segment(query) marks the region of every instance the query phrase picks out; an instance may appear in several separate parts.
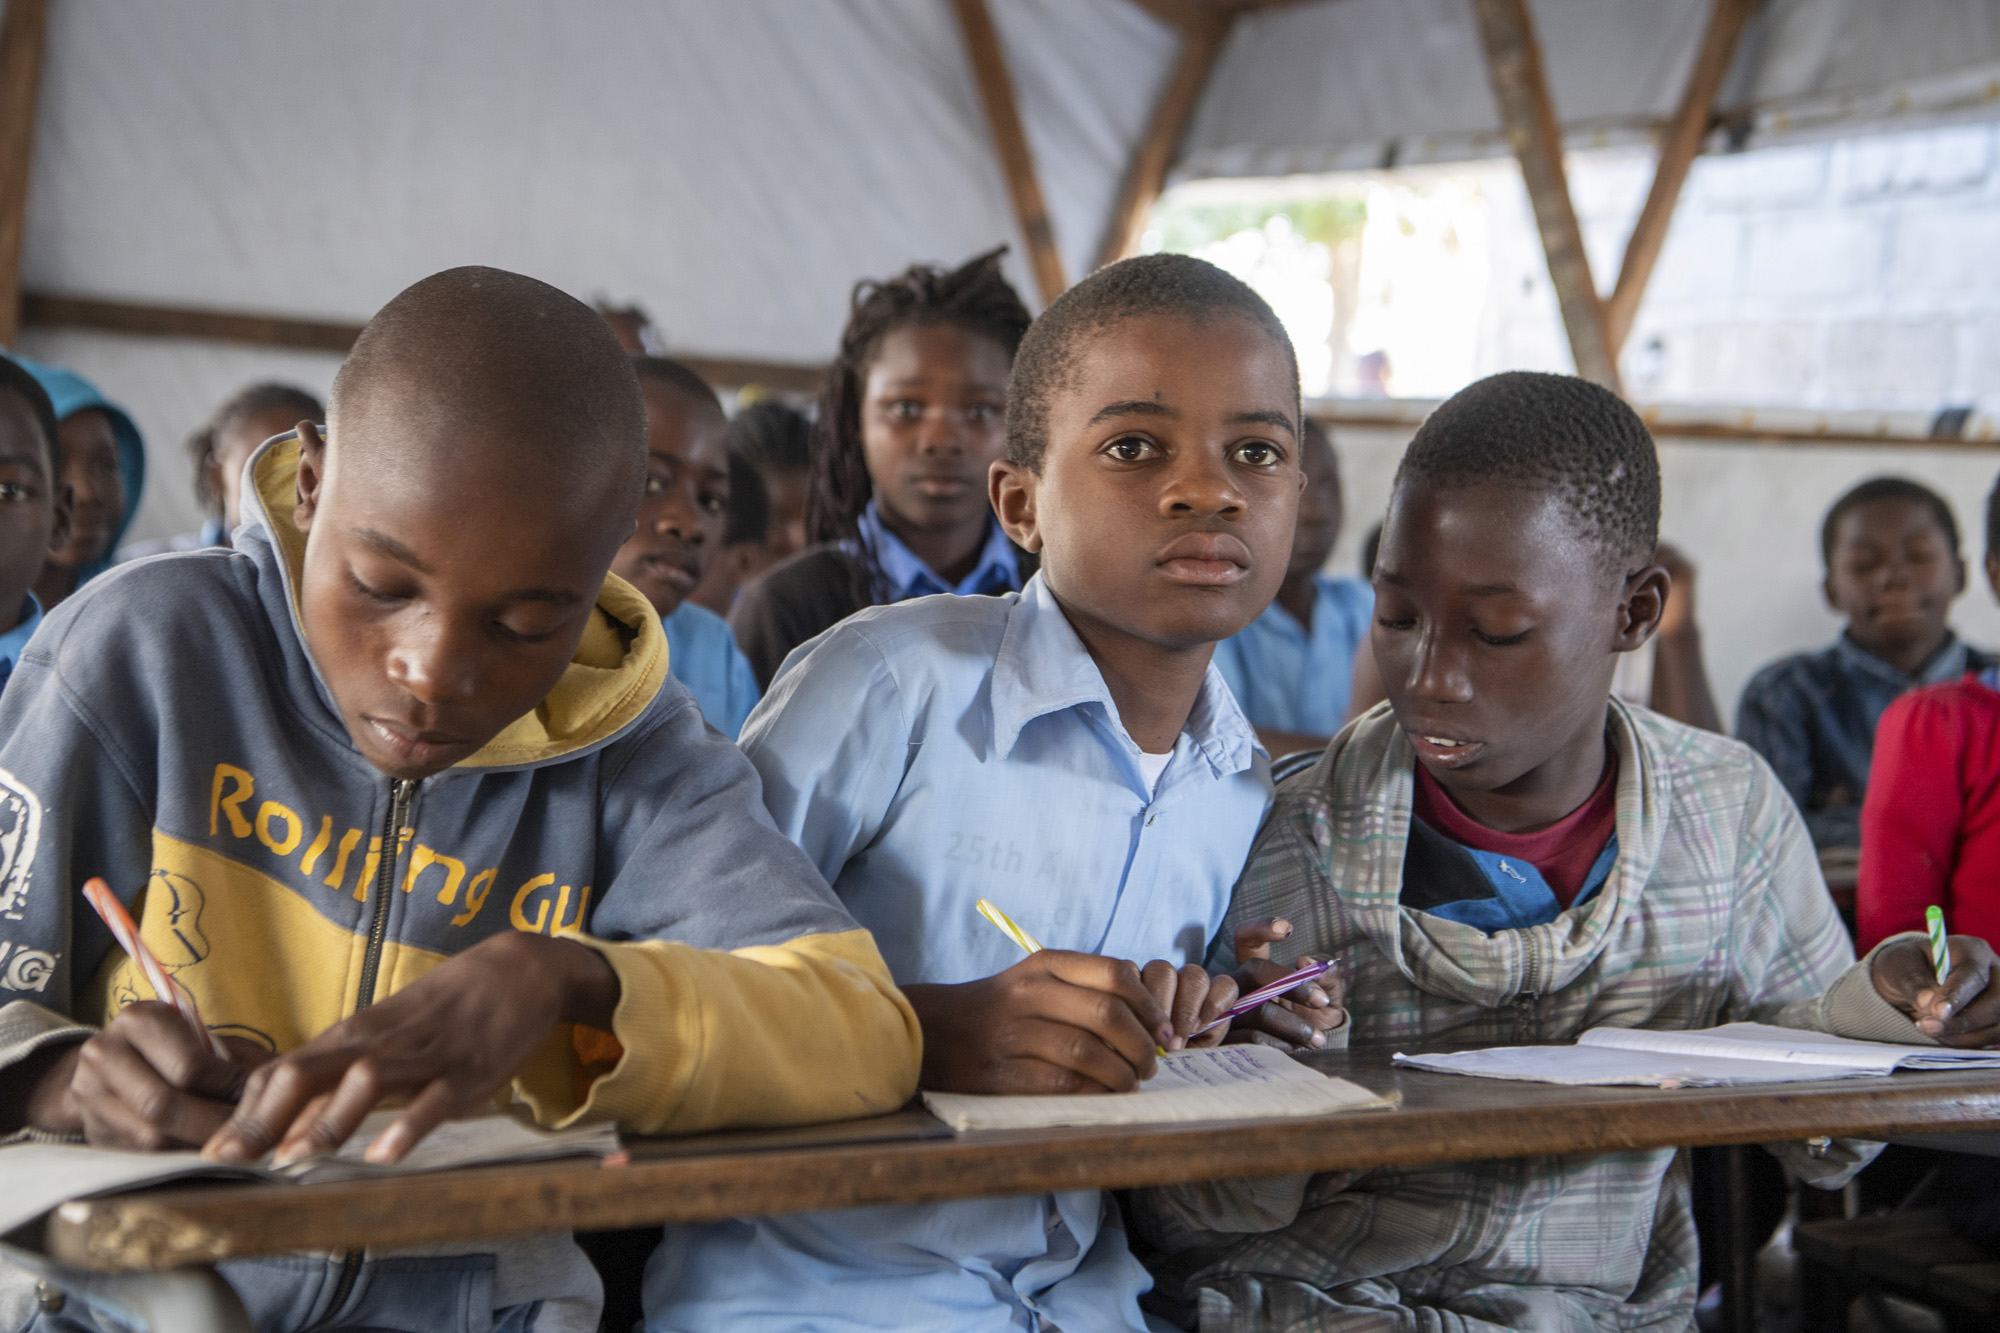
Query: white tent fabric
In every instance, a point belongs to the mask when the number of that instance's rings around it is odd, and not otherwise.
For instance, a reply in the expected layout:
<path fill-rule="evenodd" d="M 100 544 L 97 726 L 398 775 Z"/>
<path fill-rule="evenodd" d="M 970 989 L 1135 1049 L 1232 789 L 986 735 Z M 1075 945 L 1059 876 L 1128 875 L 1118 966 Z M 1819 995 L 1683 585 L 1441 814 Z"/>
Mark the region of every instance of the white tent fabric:
<path fill-rule="evenodd" d="M 1210 84 L 1176 172 L 1179 178 L 1282 175 L 1461 160 L 1508 153 L 1483 63 L 1477 27 L 1467 0 L 1337 0 L 1256 14 L 1240 21 Z M 1967 114 L 1993 117 L 2000 97 L 2000 9 L 1988 0 L 1767 0 L 1750 23 L 1718 102 L 1724 116 L 1748 118 L 1757 143 L 1797 134 Z M 1573 145 L 1639 140 L 1675 110 L 1713 5 L 1711 0 L 1533 0 L 1531 7 L 1557 112 Z"/>

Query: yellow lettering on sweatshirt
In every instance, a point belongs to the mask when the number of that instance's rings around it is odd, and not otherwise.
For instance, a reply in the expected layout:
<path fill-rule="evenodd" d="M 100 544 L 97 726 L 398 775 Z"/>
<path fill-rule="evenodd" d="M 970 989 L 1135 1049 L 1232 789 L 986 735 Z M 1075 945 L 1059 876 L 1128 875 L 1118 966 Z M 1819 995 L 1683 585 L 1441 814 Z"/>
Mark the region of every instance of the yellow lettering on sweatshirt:
<path fill-rule="evenodd" d="M 450 923 L 454 926 L 463 926 L 475 918 L 481 909 L 497 876 L 497 867 L 484 870 L 474 877 L 467 889 L 466 911 L 452 917 Z"/>
<path fill-rule="evenodd" d="M 255 783 L 250 773 L 243 769 L 219 762 L 216 767 L 212 784 L 210 834 L 215 837 L 219 832 L 219 814 L 226 814 L 232 831 L 237 838 L 250 837 L 251 823 L 243 814 L 240 807 L 254 792 Z M 235 785 L 227 798 L 223 793 L 223 785 L 226 778 Z"/>
<path fill-rule="evenodd" d="M 325 886 L 338 888 L 344 880 L 350 854 L 358 844 L 362 835 L 361 830 L 350 828 L 343 836 L 338 846 L 333 867 L 322 882 Z"/>
<path fill-rule="evenodd" d="M 437 895 L 437 902 L 447 905 L 454 903 L 465 874 L 465 864 L 458 859 L 435 852 L 432 848 L 419 844 L 411 857 L 402 884 L 403 891 L 409 894 L 423 871 L 435 865 L 445 870 L 445 880 Z"/>
<path fill-rule="evenodd" d="M 303 836 L 303 822 L 296 813 L 279 802 L 266 800 L 260 807 L 256 819 L 255 829 L 258 840 L 278 856 L 287 856 L 297 847 Z M 285 824 L 285 832 L 281 838 L 273 833 L 273 825 L 280 821 Z"/>
<path fill-rule="evenodd" d="M 380 860 L 382 839 L 378 836 L 371 838 L 353 894 L 355 900 L 365 900 L 368 889 L 374 878 Z"/>
<path fill-rule="evenodd" d="M 545 873 L 534 877 L 522 884 L 515 894 L 510 910 L 510 920 L 515 929 L 528 933 L 542 933 L 548 921 L 551 904 L 546 897 L 541 900 L 538 914 L 531 924 L 523 911 L 523 905 L 531 894 L 554 883 L 557 876 L 551 873 Z"/>
<path fill-rule="evenodd" d="M 319 830 L 301 862 L 301 873 L 310 877 L 319 858 L 330 845 L 332 824 L 331 815 L 323 816 Z"/>

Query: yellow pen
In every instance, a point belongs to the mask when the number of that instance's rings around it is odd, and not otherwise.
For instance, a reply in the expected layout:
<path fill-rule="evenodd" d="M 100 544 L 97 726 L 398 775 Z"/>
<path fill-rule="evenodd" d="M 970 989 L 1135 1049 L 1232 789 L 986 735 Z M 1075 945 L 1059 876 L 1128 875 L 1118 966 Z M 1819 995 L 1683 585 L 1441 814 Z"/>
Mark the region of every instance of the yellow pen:
<path fill-rule="evenodd" d="M 1042 951 L 1042 946 L 1030 936 L 1000 909 L 989 900 L 981 898 L 976 904 L 977 911 L 1009 937 L 1012 942 L 1029 954 Z"/>
<path fill-rule="evenodd" d="M 1026 953 L 1033 954 L 1042 951 L 1043 947 L 991 901 L 983 898 L 975 902 L 976 910 Z M 1164 1048 L 1156 1044 L 1156 1054 L 1163 1056 L 1169 1054 Z"/>

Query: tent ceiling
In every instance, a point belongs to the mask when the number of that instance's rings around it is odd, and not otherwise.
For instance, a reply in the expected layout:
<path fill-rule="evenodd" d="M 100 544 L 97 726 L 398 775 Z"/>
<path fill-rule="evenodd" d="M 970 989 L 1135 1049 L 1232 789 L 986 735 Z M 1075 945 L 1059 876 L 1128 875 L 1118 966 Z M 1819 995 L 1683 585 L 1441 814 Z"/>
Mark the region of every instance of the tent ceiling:
<path fill-rule="evenodd" d="M 820 361 L 836 336 L 851 281 L 920 259 L 954 260 L 1013 237 L 1013 219 L 947 0 L 601 0 L 585 7 L 553 0 L 351 0 L 339 5 L 272 5 L 263 0 L 66 0 L 53 7 L 36 138 L 23 276 L 31 291 L 358 321 L 407 282 L 443 266 L 480 261 L 528 271 L 578 293 L 644 303 L 677 348 L 774 360 Z M 1466 0 L 1323 0 L 1240 17 L 1189 136 L 1181 174 L 1250 174 L 1379 165 L 1393 143 L 1402 161 L 1504 152 Z M 1177 33 L 1132 0 L 991 0 L 1067 271 L 1088 271 L 1121 179 L 1177 51 Z M 1908 106 L 1990 104 L 2000 89 L 2000 19 L 1991 0 L 1769 0 L 1723 93 L 1725 106 L 1866 120 Z M 1672 112 L 1710 0 L 1533 0 L 1558 109 L 1573 131 L 1640 130 Z M 1033 291 L 1019 254 L 1013 275 Z"/>
<path fill-rule="evenodd" d="M 1177 177 L 1285 175 L 1503 155 L 1507 151 L 1481 55 L 1479 35 L 1467 0 L 1333 0 L 1245 17 L 1217 68 L 1177 169 Z M 1717 104 L 1723 116 L 1752 115 L 1760 137 L 1916 115 L 2000 114 L 2000 7 L 1988 0 L 1766 0 L 1748 30 Z M 1531 0 L 1554 101 L 1571 142 L 1638 140 L 1674 111 L 1695 55 L 1712 0 Z"/>

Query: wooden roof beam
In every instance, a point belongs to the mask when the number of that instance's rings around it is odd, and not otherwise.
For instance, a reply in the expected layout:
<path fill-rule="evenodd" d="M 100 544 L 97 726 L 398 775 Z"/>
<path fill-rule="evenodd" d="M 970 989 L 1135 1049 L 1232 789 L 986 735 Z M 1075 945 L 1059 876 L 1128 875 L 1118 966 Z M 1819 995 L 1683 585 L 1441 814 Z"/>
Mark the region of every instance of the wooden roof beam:
<path fill-rule="evenodd" d="M 1473 0 L 1490 78 L 1508 137 L 1520 163 L 1578 374 L 1622 393 L 1612 342 L 1608 337 L 1604 307 L 1593 282 L 1565 174 L 1562 139 L 1526 0 Z"/>
<path fill-rule="evenodd" d="M 17 338 L 21 320 L 21 268 L 36 107 L 47 26 L 47 0 L 4 0 L 4 14 L 0 14 L 0 346 L 11 346 Z"/>
<path fill-rule="evenodd" d="M 1164 188 L 1166 177 L 1233 24 L 1233 11 L 1200 7 L 1182 30 L 1180 52 L 1130 163 L 1096 260 L 1100 267 L 1137 252 L 1147 216 Z"/>
<path fill-rule="evenodd" d="M 984 0 L 954 0 L 960 30 L 1020 231 L 1027 247 L 1028 256 L 1044 305 L 1055 300 L 1067 285 L 1048 210 L 1018 108 L 1015 90 L 998 34 Z"/>
<path fill-rule="evenodd" d="M 1713 121 L 1715 102 L 1758 0 L 1716 0 L 1678 110 L 1661 138 L 1655 175 L 1650 191 L 1626 246 L 1617 281 L 1605 304 L 1606 337 L 1613 360 L 1617 358 L 1629 333 L 1663 245 L 1681 191 Z"/>
<path fill-rule="evenodd" d="M 33 293 L 25 294 L 22 304 L 24 323 L 35 326 L 79 328 L 130 335 L 187 338 L 344 355 L 362 330 L 359 323 L 298 318 L 279 314 L 180 307 Z M 824 377 L 825 366 L 709 356 L 673 349 L 670 354 L 714 385 L 732 389 L 754 383 L 779 391 L 817 393 Z"/>

